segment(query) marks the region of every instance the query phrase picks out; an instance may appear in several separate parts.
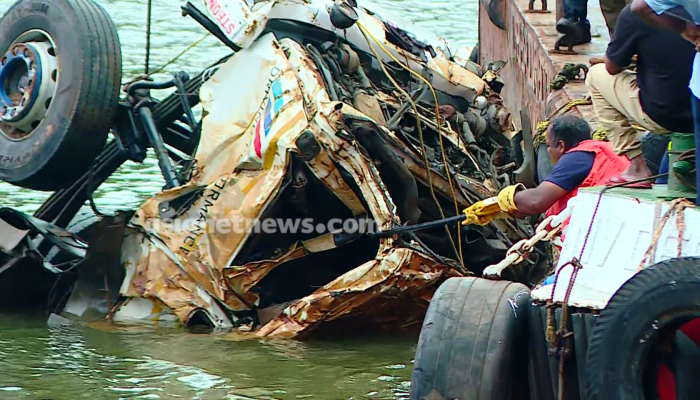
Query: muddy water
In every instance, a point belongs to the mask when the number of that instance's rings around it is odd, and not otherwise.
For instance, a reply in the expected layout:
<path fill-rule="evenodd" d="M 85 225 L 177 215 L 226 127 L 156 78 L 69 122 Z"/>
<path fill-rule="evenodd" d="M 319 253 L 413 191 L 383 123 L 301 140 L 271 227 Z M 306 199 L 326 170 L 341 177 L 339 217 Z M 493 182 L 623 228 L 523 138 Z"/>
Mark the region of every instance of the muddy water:
<path fill-rule="evenodd" d="M 0 315 L 0 399 L 30 399 L 125 398 L 157 399 L 161 398 L 236 399 L 351 399 L 371 398 L 394 399 L 407 398 L 415 338 L 365 339 L 303 343 L 289 341 L 255 342 L 234 342 L 223 336 L 186 334 L 176 329 L 155 329 L 115 332 L 91 326 L 78 326 L 66 328 L 47 328 L 43 319 L 31 319 Z M 418 0 L 380 0 L 377 4 L 445 37 L 455 44 L 470 47 L 477 41 L 477 0 L 422 1 Z M 98 190 L 95 199 L 99 208 L 106 211 L 135 206 L 160 189 L 164 183 L 152 155 L 142 164 L 127 163 Z M 172 0 L 154 0 L 151 70 L 160 67 L 202 36 L 206 32 L 190 19 L 182 18 L 179 9 L 181 2 Z M 144 71 L 146 0 L 102 0 L 103 4 L 116 22 L 122 44 L 124 80 Z M 227 53 L 226 48 L 210 36 L 188 54 L 165 69 L 166 73 L 184 70 L 193 74 Z M 0 204 L 31 213 L 48 197 L 47 193 L 27 191 L 0 182 Z M 13 3 L 9 0 L 0 0 L 0 14 Z"/>

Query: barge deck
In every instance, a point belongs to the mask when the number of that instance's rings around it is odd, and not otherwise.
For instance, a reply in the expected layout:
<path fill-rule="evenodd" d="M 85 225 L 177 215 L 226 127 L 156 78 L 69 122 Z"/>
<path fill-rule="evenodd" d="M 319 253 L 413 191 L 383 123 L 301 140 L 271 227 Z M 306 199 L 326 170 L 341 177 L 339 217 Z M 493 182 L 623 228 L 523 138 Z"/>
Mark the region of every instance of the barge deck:
<path fill-rule="evenodd" d="M 513 111 L 514 122 L 517 128 L 521 128 L 520 115 L 519 111 L 527 107 L 530 113 L 533 133 L 538 122 L 546 119 L 551 113 L 571 100 L 585 98 L 589 93 L 582 79 L 567 83 L 562 89 L 553 91 L 549 90 L 549 84 L 566 63 L 584 64 L 588 65 L 591 57 L 604 55 L 610 38 L 597 0 L 588 1 L 588 18 L 591 24 L 592 43 L 575 46 L 573 50 L 576 54 L 561 54 L 554 51 L 555 43 L 560 35 L 555 28 L 556 21 L 563 13 L 563 0 L 557 0 L 555 5 L 550 3 L 548 12 L 528 12 L 528 0 L 490 0 L 494 2 L 500 1 L 497 6 L 505 24 L 505 30 L 498 27 L 490 20 L 485 3 L 489 4 L 489 0 L 481 0 L 479 7 L 479 31 L 480 63 L 486 66 L 491 62 L 506 61 L 506 65 L 500 73 L 506 84 L 501 94 L 507 107 Z M 571 112 L 586 119 L 595 131 L 598 127 L 592 105 L 575 107 Z M 535 3 L 534 10 L 541 9 L 540 1 Z"/>

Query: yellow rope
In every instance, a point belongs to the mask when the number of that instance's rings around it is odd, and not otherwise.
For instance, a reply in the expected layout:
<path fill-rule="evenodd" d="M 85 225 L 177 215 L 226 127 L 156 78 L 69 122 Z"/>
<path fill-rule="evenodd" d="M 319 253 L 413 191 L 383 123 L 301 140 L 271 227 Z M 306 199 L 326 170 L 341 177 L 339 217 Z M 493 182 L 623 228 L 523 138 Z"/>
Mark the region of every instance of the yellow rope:
<path fill-rule="evenodd" d="M 607 136 L 605 131 L 601 125 L 595 132 L 594 131 L 592 136 L 594 140 L 603 141 L 607 141 Z"/>
<path fill-rule="evenodd" d="M 172 59 L 154 71 L 149 73 L 148 76 L 150 76 L 161 72 L 170 65 L 176 61 L 185 54 L 201 43 L 205 39 L 212 34 L 208 33 L 190 45 Z"/>
<path fill-rule="evenodd" d="M 534 139 L 534 145 L 536 149 L 540 145 L 546 143 L 546 135 L 547 129 L 552 118 L 557 116 L 562 115 L 568 112 L 575 107 L 581 105 L 591 105 L 592 103 L 590 99 L 575 99 L 570 101 L 566 104 L 557 110 L 544 121 L 538 122 Z"/>
<path fill-rule="evenodd" d="M 439 105 L 436 93 L 431 83 L 425 78 L 401 62 L 367 29 L 358 21 L 356 24 L 367 41 L 370 48 L 377 59 L 383 71 L 396 87 L 407 99 L 411 104 L 414 112 L 418 120 L 417 126 L 426 169 L 431 193 L 443 219 L 445 218 L 444 213 L 434 192 L 431 175 L 421 128 L 420 115 L 414 102 L 411 98 L 409 94 L 398 85 L 385 68 L 378 53 L 376 51 L 369 40 L 368 36 L 395 62 L 408 72 L 413 75 L 426 84 L 432 93 L 434 99 L 437 128 L 439 132 L 438 137 L 444 165 L 453 200 L 456 215 L 460 214 L 459 208 L 453 182 L 451 176 L 448 165 L 448 160 L 445 153 L 442 135 L 442 125 L 440 120 Z M 448 235 L 453 247 L 456 251 L 461 265 L 464 267 L 464 263 L 462 255 L 461 229 L 457 228 L 457 234 L 458 250 L 451 235 L 448 230 Z"/>
<path fill-rule="evenodd" d="M 534 145 L 536 149 L 540 145 L 546 143 L 546 135 L 551 119 L 557 116 L 562 115 L 572 110 L 574 107 L 584 105 L 591 105 L 592 103 L 590 99 L 576 99 L 569 102 L 557 110 L 544 121 L 538 122 L 534 139 Z M 606 132 L 601 125 L 592 135 L 593 139 L 601 141 L 606 141 L 608 140 Z M 639 131 L 644 131 L 647 129 L 635 124 L 631 124 L 632 127 Z"/>
<path fill-rule="evenodd" d="M 157 69 L 151 72 L 134 77 L 129 81 L 122 85 L 129 85 L 135 82 L 142 80 L 149 80 L 152 75 L 159 73 L 165 70 L 169 66 L 178 60 L 178 59 L 198 45 L 212 34 L 208 33 L 196 41 L 191 44 L 177 55 L 169 61 Z"/>

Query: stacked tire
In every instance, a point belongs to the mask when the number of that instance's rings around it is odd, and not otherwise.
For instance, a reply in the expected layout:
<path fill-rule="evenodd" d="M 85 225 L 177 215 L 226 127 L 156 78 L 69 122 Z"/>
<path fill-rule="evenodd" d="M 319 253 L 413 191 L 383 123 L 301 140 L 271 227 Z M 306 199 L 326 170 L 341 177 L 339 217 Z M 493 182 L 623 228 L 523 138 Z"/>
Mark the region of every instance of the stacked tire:
<path fill-rule="evenodd" d="M 600 316 L 591 336 L 586 365 L 586 400 L 621 400 L 658 399 L 662 400 L 695 399 L 700 397 L 700 298 L 700 258 L 678 258 L 662 262 L 642 271 L 626 282 L 616 293 Z"/>
<path fill-rule="evenodd" d="M 436 291 L 425 318 L 416 353 L 411 385 L 411 399 L 507 400 L 515 394 L 526 391 L 525 380 L 527 368 L 527 316 L 529 311 L 530 297 L 528 288 L 521 284 L 505 281 L 493 281 L 477 278 L 450 278 Z"/>

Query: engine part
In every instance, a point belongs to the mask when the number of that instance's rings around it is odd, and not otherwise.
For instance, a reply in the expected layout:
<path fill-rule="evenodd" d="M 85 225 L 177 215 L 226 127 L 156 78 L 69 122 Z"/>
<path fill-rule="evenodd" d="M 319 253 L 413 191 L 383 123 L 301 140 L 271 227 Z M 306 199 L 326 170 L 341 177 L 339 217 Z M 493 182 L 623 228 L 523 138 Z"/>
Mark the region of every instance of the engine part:
<path fill-rule="evenodd" d="M 397 207 L 398 213 L 402 220 L 412 224 L 418 222 L 421 213 L 418 207 L 418 189 L 414 177 L 401 160 L 383 138 L 379 129 L 368 121 L 349 121 L 357 139 L 372 157 L 381 163 L 380 172 L 382 179 L 387 186 L 390 194 Z"/>
<path fill-rule="evenodd" d="M 357 11 L 346 2 L 342 0 L 336 0 L 334 4 L 330 7 L 330 19 L 333 26 L 339 29 L 343 30 L 347 29 L 351 27 L 357 22 L 358 18 Z"/>

